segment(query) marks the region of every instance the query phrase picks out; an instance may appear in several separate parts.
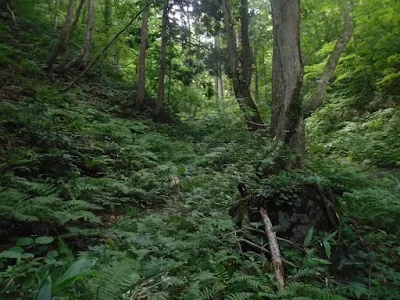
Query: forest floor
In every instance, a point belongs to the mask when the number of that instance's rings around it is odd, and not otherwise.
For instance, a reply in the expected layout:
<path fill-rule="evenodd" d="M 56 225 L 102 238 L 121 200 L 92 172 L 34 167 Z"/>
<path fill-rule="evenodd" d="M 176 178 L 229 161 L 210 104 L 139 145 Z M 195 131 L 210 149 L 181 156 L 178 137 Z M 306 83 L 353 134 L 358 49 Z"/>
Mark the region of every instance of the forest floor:
<path fill-rule="evenodd" d="M 120 299 L 121 294 L 134 299 L 400 299 L 399 191 L 395 176 L 376 176 L 377 171 L 370 172 L 353 163 L 340 164 L 334 159 L 309 155 L 302 170 L 274 172 L 273 142 L 263 134 L 250 133 L 223 111 L 216 111 L 205 118 L 160 125 L 134 111 L 130 85 L 93 77 L 65 94 L 58 91 L 66 82 L 55 75 L 50 79 L 35 60 L 23 50 L 31 45 L 18 42 L 1 46 L 0 69 L 1 118 L 0 123 L 0 217 L 0 299 L 29 299 L 41 287 L 48 273 L 55 283 L 70 265 L 82 258 L 95 258 L 97 275 L 83 273 L 55 291 L 61 299 Z M 286 269 L 287 287 L 283 293 L 278 293 L 267 255 L 243 246 L 243 238 L 265 247 L 265 238 L 238 229 L 228 212 L 231 206 L 242 199 L 236 187 L 238 182 L 244 182 L 252 192 L 265 196 L 278 195 L 289 202 L 305 191 L 307 185 L 316 183 L 336 192 L 341 225 L 340 232 L 309 232 L 305 241 L 295 246 L 281 240 L 283 256 L 294 265 Z"/>

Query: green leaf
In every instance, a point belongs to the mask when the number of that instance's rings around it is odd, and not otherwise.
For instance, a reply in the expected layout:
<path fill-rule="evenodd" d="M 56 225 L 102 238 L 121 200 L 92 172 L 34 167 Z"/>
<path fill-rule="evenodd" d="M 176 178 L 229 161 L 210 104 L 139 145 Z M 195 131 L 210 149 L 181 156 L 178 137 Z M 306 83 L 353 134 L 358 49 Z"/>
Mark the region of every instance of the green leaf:
<path fill-rule="evenodd" d="M 52 282 L 50 276 L 47 276 L 41 285 L 37 295 L 36 294 L 35 300 L 52 300 Z"/>
<path fill-rule="evenodd" d="M 325 237 L 324 237 L 323 241 L 328 241 L 332 239 L 337 233 L 339 231 L 335 231 L 331 233 Z"/>
<path fill-rule="evenodd" d="M 314 231 L 314 226 L 312 226 L 309 230 L 306 237 L 304 241 L 304 246 L 307 247 L 310 245 L 313 235 Z"/>
<path fill-rule="evenodd" d="M 55 285 L 55 290 L 60 290 L 77 280 L 91 275 L 94 273 L 91 270 L 95 264 L 97 260 L 98 259 L 92 258 L 82 258 L 73 263 L 67 270 L 66 272 L 59 277 Z"/>
<path fill-rule="evenodd" d="M 21 247 L 17 246 L 14 246 L 10 248 L 9 251 L 17 252 L 19 253 L 23 253 L 24 251 L 25 250 Z"/>
<path fill-rule="evenodd" d="M 331 254 L 331 246 L 329 242 L 325 241 L 323 241 L 323 245 L 325 250 L 325 253 L 328 258 L 330 258 Z"/>
<path fill-rule="evenodd" d="M 30 237 L 22 237 L 17 239 L 16 244 L 18 246 L 28 246 L 33 244 L 34 242 L 34 240 Z"/>
<path fill-rule="evenodd" d="M 312 263 L 319 264 L 327 265 L 331 264 L 331 262 L 327 260 L 314 257 L 312 258 L 311 258 L 308 260 Z"/>
<path fill-rule="evenodd" d="M 48 252 L 46 256 L 46 257 L 50 259 L 55 258 L 59 255 L 58 251 L 56 250 L 52 250 Z"/>
<path fill-rule="evenodd" d="M 50 236 L 45 236 L 41 237 L 37 237 L 35 240 L 36 243 L 41 244 L 49 244 L 53 242 L 54 240 L 54 238 Z"/>
<path fill-rule="evenodd" d="M 34 254 L 32 253 L 22 253 L 21 256 L 21 258 L 28 259 L 29 259 L 34 257 Z"/>
<path fill-rule="evenodd" d="M 10 250 L 6 250 L 0 253 L 0 257 L 7 258 L 20 259 L 22 255 L 21 254 L 20 252 L 12 251 Z"/>

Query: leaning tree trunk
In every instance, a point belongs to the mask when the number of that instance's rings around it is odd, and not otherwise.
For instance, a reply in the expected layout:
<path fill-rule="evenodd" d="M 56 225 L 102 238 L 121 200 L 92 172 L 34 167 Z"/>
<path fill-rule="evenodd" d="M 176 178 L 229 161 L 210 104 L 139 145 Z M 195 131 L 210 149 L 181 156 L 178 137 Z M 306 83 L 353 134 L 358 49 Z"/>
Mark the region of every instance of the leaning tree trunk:
<path fill-rule="evenodd" d="M 164 109 L 164 100 L 165 84 L 164 79 L 165 81 L 166 63 L 166 52 L 167 36 L 168 14 L 168 0 L 164 0 L 163 10 L 161 40 L 160 63 L 159 80 L 156 107 L 154 113 L 154 121 L 163 121 L 165 112 Z"/>
<path fill-rule="evenodd" d="M 304 106 L 304 118 L 309 117 L 317 108 L 323 104 L 324 99 L 326 92 L 327 87 L 332 78 L 337 65 L 340 58 L 345 48 L 353 33 L 353 29 L 350 14 L 349 4 L 347 0 L 343 1 L 344 6 L 343 10 L 344 28 L 340 38 L 338 39 L 325 67 L 324 71 L 317 83 L 316 91 L 314 93 Z"/>
<path fill-rule="evenodd" d="M 137 96 L 135 105 L 137 110 L 142 110 L 143 108 L 145 95 L 145 91 L 146 61 L 146 54 L 148 34 L 148 20 L 149 10 L 147 9 L 142 13 L 141 30 L 140 44 L 139 63 L 139 70 L 138 83 Z"/>
<path fill-rule="evenodd" d="M 75 0 L 69 0 L 65 22 L 64 26 L 55 45 L 50 53 L 46 59 L 45 64 L 46 64 L 48 69 L 52 69 L 53 66 L 57 58 L 57 57 L 61 51 L 66 39 L 68 36 L 71 28 L 71 24 L 73 12 L 73 9 Z"/>
<path fill-rule="evenodd" d="M 250 88 L 247 81 L 239 65 L 239 58 L 236 45 L 236 37 L 232 21 L 229 0 L 223 0 L 222 2 L 224 17 L 225 28 L 227 35 L 228 49 L 230 69 L 235 96 L 239 104 L 239 106 L 246 119 L 248 127 L 252 130 L 258 130 L 262 125 L 262 120 L 257 107 L 251 97 Z"/>
<path fill-rule="evenodd" d="M 271 128 L 273 136 L 282 141 L 288 148 L 290 152 L 296 155 L 297 159 L 293 162 L 288 161 L 286 167 L 290 168 L 301 162 L 304 151 L 304 130 L 303 123 L 301 91 L 303 74 L 303 68 L 301 60 L 300 45 L 300 0 L 271 0 L 272 9 L 273 29 L 273 61 L 272 102 L 272 121 Z"/>

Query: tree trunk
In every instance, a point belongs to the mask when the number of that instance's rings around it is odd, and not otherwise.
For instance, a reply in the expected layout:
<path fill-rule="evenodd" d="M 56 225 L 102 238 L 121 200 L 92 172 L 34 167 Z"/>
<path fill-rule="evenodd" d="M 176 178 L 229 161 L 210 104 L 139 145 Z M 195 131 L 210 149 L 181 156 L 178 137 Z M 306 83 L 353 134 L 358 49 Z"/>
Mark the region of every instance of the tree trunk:
<path fill-rule="evenodd" d="M 259 81 L 258 70 L 257 57 L 257 53 L 255 47 L 254 50 L 254 70 L 255 84 L 255 88 L 254 93 L 256 102 L 260 103 L 259 102 Z"/>
<path fill-rule="evenodd" d="M 137 110 L 141 110 L 143 109 L 145 94 L 145 87 L 146 65 L 146 54 L 148 34 L 148 22 L 149 10 L 147 9 L 142 13 L 141 30 L 140 44 L 139 63 L 139 70 L 137 96 L 135 105 Z"/>
<path fill-rule="evenodd" d="M 223 85 L 222 70 L 221 65 L 219 59 L 216 63 L 215 70 L 215 80 L 214 78 L 215 84 L 215 91 L 216 97 L 220 104 L 222 103 L 223 97 L 224 96 L 223 89 Z M 214 46 L 216 50 L 219 54 L 220 48 L 220 42 L 219 37 L 217 34 L 214 38 Z"/>
<path fill-rule="evenodd" d="M 58 26 L 59 10 L 60 4 L 60 0 L 55 0 L 55 14 L 54 18 L 53 27 L 54 31 L 57 31 Z"/>
<path fill-rule="evenodd" d="M 106 27 L 106 31 L 108 32 L 109 27 L 112 23 L 111 24 L 112 16 L 112 7 L 111 0 L 105 0 L 104 5 L 104 20 Z"/>
<path fill-rule="evenodd" d="M 50 53 L 46 59 L 45 64 L 46 64 L 48 69 L 52 69 L 53 65 L 56 61 L 57 57 L 61 51 L 67 37 L 70 31 L 74 4 L 75 0 L 69 0 L 65 22 L 64 26 L 55 45 Z"/>
<path fill-rule="evenodd" d="M 76 10 L 75 17 L 71 25 L 70 32 L 69 30 L 68 37 L 67 46 L 63 57 L 63 61 L 61 64 L 61 69 L 65 69 L 65 65 L 66 65 L 69 58 L 73 42 L 73 35 L 78 22 L 83 5 L 85 0 L 80 0 L 79 4 Z"/>
<path fill-rule="evenodd" d="M 89 60 L 90 49 L 92 38 L 92 33 L 94 25 L 95 11 L 95 0 L 88 0 L 88 18 L 86 34 L 85 43 L 83 49 L 83 54 L 82 58 L 81 67 L 85 69 L 88 64 Z"/>
<path fill-rule="evenodd" d="M 272 9 L 273 31 L 273 61 L 272 102 L 272 114 L 271 127 L 272 135 L 283 142 L 291 153 L 295 154 L 297 159 L 292 162 L 287 161 L 287 168 L 298 165 L 301 161 L 304 153 L 304 128 L 303 123 L 301 91 L 303 74 L 303 68 L 301 60 L 300 45 L 300 0 L 271 0 Z"/>
<path fill-rule="evenodd" d="M 349 4 L 347 0 L 343 1 L 344 6 L 343 10 L 344 28 L 343 32 L 340 37 L 336 43 L 334 48 L 331 53 L 323 73 L 317 83 L 316 91 L 314 93 L 304 106 L 304 118 L 309 117 L 318 107 L 322 105 L 325 97 L 326 91 L 328 85 L 332 79 L 335 70 L 342 53 L 344 50 L 353 33 L 353 29 L 350 16 L 349 8 Z"/>
<path fill-rule="evenodd" d="M 218 103 L 219 101 L 219 79 L 217 74 L 215 75 L 214 76 L 214 91 L 215 99 L 216 99 Z"/>
<path fill-rule="evenodd" d="M 248 84 L 239 65 L 239 57 L 237 52 L 235 31 L 234 30 L 231 15 L 229 0 L 223 0 L 222 4 L 223 8 L 225 28 L 227 34 L 228 50 L 231 76 L 235 95 L 241 110 L 245 117 L 249 129 L 256 130 L 262 126 L 262 120 L 257 107 L 251 98 L 250 89 Z"/>
<path fill-rule="evenodd" d="M 167 37 L 168 15 L 168 0 L 164 0 L 163 8 L 162 25 L 161 40 L 160 63 L 159 80 L 156 107 L 154 113 L 154 121 L 163 121 L 165 113 L 164 108 L 164 96 L 165 84 L 164 79 L 165 81 L 166 63 L 166 51 Z"/>
<path fill-rule="evenodd" d="M 252 53 L 250 45 L 249 34 L 249 28 L 248 5 L 248 0 L 240 0 L 240 8 L 241 30 L 241 36 L 242 54 L 241 52 L 242 61 L 243 77 L 250 90 L 251 83 L 252 71 Z"/>
<path fill-rule="evenodd" d="M 221 105 L 224 98 L 224 86 L 223 75 L 221 66 L 219 66 L 219 90 Z"/>

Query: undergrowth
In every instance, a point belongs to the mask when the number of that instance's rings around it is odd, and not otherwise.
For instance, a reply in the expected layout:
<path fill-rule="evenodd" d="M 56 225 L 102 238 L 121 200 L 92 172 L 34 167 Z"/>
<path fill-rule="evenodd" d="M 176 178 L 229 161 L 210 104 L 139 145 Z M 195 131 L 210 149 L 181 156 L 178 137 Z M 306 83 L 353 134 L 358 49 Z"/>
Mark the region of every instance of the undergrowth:
<path fill-rule="evenodd" d="M 14 84 L 1 85 L 0 156 L 0 248 L 0 290 L 4 299 L 31 299 L 50 290 L 55 299 L 329 299 L 400 299 L 399 191 L 397 178 L 377 169 L 364 170 L 352 162 L 323 157 L 319 154 L 344 154 L 360 161 L 369 159 L 379 166 L 392 166 L 398 163 L 397 149 L 386 153 L 386 144 L 399 142 L 391 136 L 396 130 L 395 118 L 389 123 L 382 122 L 379 115 L 390 111 L 371 114 L 361 127 L 348 123 L 340 129 L 349 135 L 341 135 L 329 143 L 319 134 L 322 140 L 311 144 L 305 168 L 295 171 L 277 171 L 275 144 L 265 133 L 251 133 L 242 128 L 239 115 L 233 111 L 221 109 L 201 119 L 190 119 L 170 125 L 157 125 L 145 117 L 126 113 L 125 105 L 130 85 L 120 85 L 117 90 L 112 82 L 84 84 L 65 94 L 60 94 L 57 85 L 46 80 L 36 62 L 25 59 L 22 50 L 3 44 L 0 49 L 1 77 Z M 267 196 L 277 194 L 284 199 L 294 198 L 309 184 L 318 184 L 334 192 L 341 228 L 333 233 L 309 231 L 307 241 L 297 247 L 282 241 L 283 257 L 292 264 L 285 266 L 287 285 L 282 294 L 278 292 L 268 255 L 254 249 L 242 249 L 241 233 L 228 213 L 230 207 L 242 199 L 235 186 L 244 181 L 251 191 Z M 382 128 L 386 135 L 371 144 L 353 137 L 373 134 L 376 127 Z M 330 132 L 328 117 L 325 123 L 319 122 L 318 127 Z M 265 244 L 265 239 L 252 235 L 255 240 Z"/>

